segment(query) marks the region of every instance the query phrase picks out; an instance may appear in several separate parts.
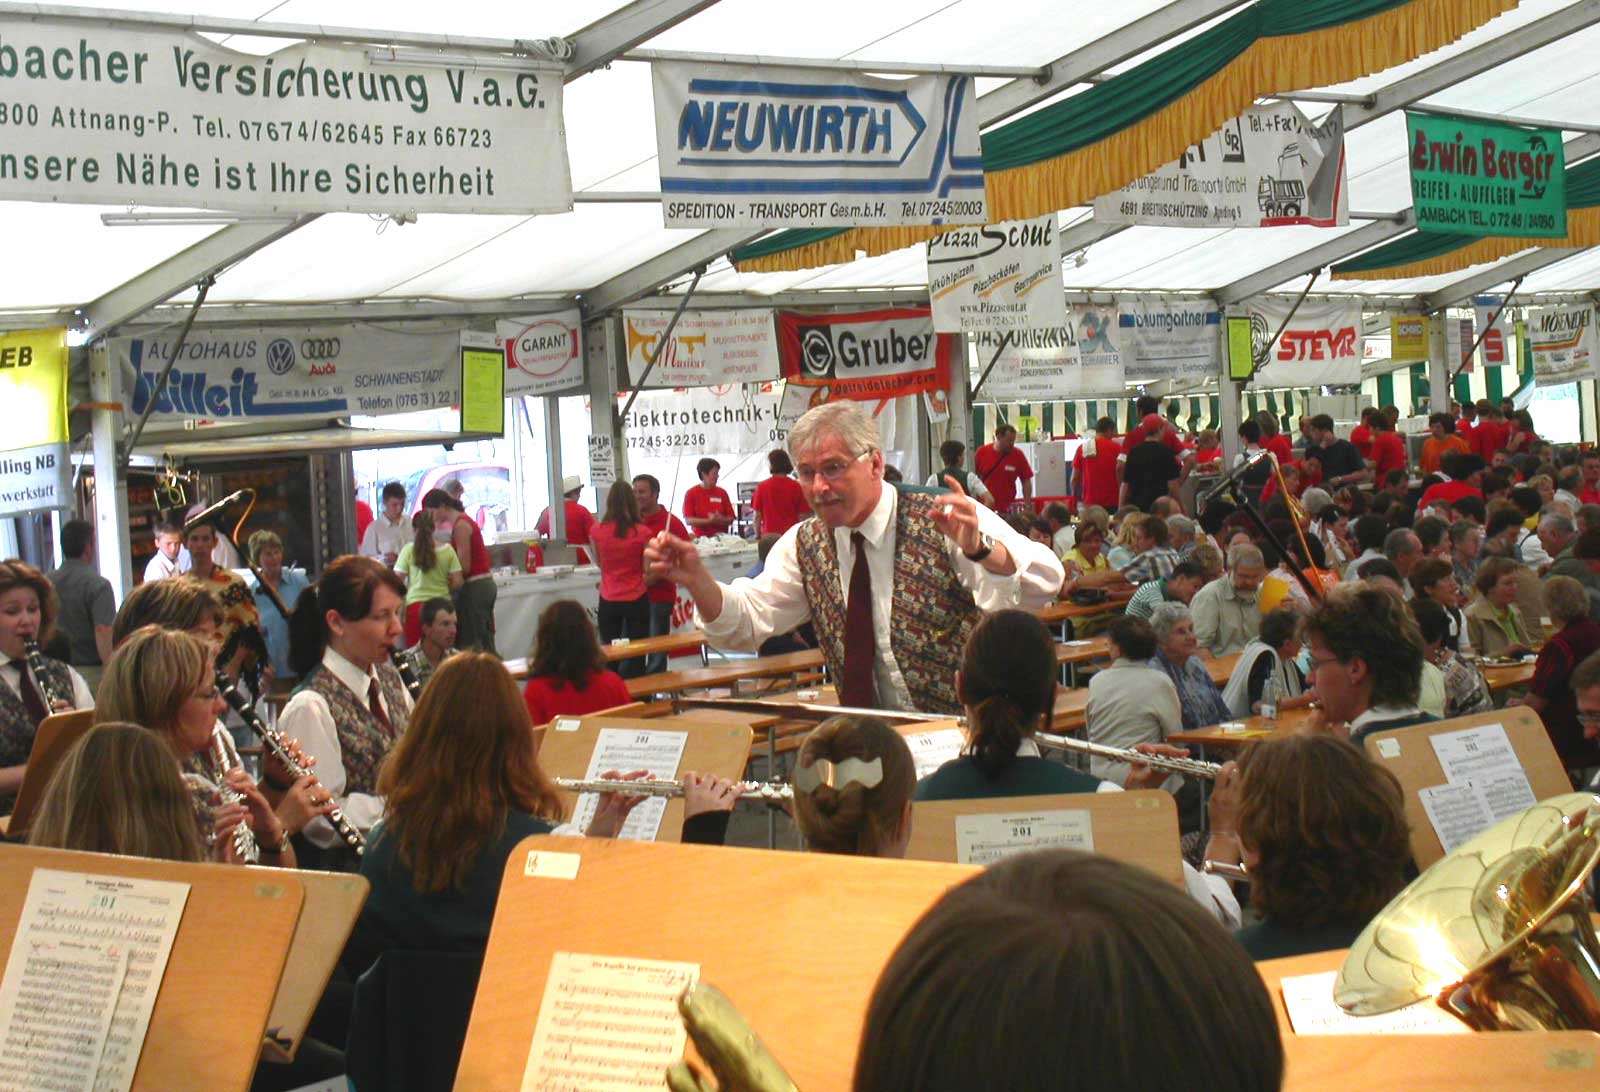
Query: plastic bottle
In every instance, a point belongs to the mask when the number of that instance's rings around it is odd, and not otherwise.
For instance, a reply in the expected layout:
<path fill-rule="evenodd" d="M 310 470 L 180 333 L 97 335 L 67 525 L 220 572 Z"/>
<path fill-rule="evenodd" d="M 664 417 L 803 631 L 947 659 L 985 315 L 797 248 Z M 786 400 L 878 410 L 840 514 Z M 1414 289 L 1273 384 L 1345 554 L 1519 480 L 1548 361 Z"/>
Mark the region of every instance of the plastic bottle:
<path fill-rule="evenodd" d="M 1278 683 L 1275 676 L 1269 676 L 1263 687 L 1260 703 L 1260 714 L 1269 725 L 1275 725 L 1278 712 Z"/>

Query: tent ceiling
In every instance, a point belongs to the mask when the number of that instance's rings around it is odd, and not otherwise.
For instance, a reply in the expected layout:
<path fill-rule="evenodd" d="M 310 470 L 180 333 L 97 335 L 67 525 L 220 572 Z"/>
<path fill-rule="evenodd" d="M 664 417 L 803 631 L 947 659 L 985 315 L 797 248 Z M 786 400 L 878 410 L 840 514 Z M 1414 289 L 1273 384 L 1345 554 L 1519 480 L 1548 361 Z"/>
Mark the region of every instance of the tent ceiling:
<path fill-rule="evenodd" d="M 326 215 L 224 271 L 208 299 L 220 305 L 433 299 L 483 302 L 540 293 L 581 293 L 693 238 L 698 233 L 665 230 L 655 204 L 580 204 L 573 213 L 551 216 L 423 216 L 417 224 L 398 226 L 360 215 Z M 648 41 L 649 49 L 996 65 L 1043 65 L 1167 7 L 1163 0 L 1124 0 L 1118 4 L 1064 5 L 1055 0 L 878 0 L 811 0 L 806 19 L 779 18 L 768 0 L 721 0 Z M 216 230 L 198 227 L 104 228 L 98 207 L 0 203 L 0 225 L 13 251 L 35 256 L 0 273 L 0 310 L 75 308 Z M 1093 244 L 1082 266 L 1066 265 L 1068 288 L 1212 291 L 1353 230 L 1348 229 L 1281 229 L 1247 232 L 1134 228 Z M 569 34 L 621 5 L 615 0 L 576 5 L 543 0 L 442 5 L 414 0 L 350 0 L 334 5 L 303 0 L 189 0 L 181 6 L 197 15 L 507 38 Z M 567 85 L 565 115 L 574 186 L 581 191 L 656 189 L 649 66 L 620 60 Z M 1430 104 L 1594 126 L 1600 115 L 1600 27 L 1592 27 L 1430 96 Z M 738 274 L 722 261 L 713 264 L 701 287 L 707 292 L 777 293 L 906 287 L 926 283 L 920 247 L 842 266 L 781 274 Z M 1350 208 L 1389 213 L 1409 205 L 1403 117 L 1396 112 L 1350 133 Z M 1557 12 L 1582 7 L 1580 0 L 1525 0 L 1519 7 L 1444 50 L 1333 90 L 1366 95 Z M 1525 292 L 1581 292 L 1600 286 L 1600 255 L 1582 254 L 1539 270 L 1524 285 Z M 1462 275 L 1405 282 L 1320 281 L 1314 291 L 1387 295 L 1435 292 Z M 259 53 L 284 43 L 234 37 L 228 46 Z M 170 11 L 171 0 L 123 3 L 133 10 Z M 1067 210 L 1062 222 L 1081 220 L 1088 210 Z M 1295 291 L 1303 278 L 1278 287 Z"/>

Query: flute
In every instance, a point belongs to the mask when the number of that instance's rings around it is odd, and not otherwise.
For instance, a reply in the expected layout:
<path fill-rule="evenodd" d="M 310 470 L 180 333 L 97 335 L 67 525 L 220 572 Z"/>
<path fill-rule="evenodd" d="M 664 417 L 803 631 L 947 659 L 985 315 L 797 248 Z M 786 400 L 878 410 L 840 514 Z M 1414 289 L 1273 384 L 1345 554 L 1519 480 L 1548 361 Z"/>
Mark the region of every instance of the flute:
<path fill-rule="evenodd" d="M 414 662 L 407 651 L 391 647 L 391 660 L 402 680 L 414 703 L 419 700 L 422 684 L 416 675 Z"/>
<path fill-rule="evenodd" d="M 684 795 L 683 781 L 658 779 L 625 780 L 605 779 L 574 779 L 557 777 L 553 779 L 558 788 L 575 793 L 620 793 L 628 795 L 655 797 L 680 797 Z M 793 790 L 791 784 L 780 782 L 741 781 L 734 783 L 739 797 L 772 802 L 793 800 Z"/>
<path fill-rule="evenodd" d="M 1210 780 L 1216 779 L 1222 769 L 1222 765 L 1193 759 L 1147 754 L 1134 749 L 1116 748 L 1071 737 L 1037 732 L 1032 737 L 1041 748 L 1082 753 L 1095 757 L 1128 763 L 1135 763 L 1184 775 Z"/>
<path fill-rule="evenodd" d="M 283 764 L 295 780 L 312 775 L 311 771 L 297 760 L 281 732 L 267 726 L 256 713 L 249 701 L 223 670 L 216 669 L 216 684 L 225 701 L 234 710 L 268 750 Z M 366 840 L 363 834 L 347 820 L 340 809 L 336 807 L 327 816 L 337 833 L 359 857 L 365 852 Z"/>
<path fill-rule="evenodd" d="M 56 712 L 57 705 L 63 705 L 71 709 L 71 699 L 55 693 L 47 674 L 40 647 L 35 638 L 24 638 L 24 648 L 27 665 L 34 678 L 46 708 L 46 716 Z"/>

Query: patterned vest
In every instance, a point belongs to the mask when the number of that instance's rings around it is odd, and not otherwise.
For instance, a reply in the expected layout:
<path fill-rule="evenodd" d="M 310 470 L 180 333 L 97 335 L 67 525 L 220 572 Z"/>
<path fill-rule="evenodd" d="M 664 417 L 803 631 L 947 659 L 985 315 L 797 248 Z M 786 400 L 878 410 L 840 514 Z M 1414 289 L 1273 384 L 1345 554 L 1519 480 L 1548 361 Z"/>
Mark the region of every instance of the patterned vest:
<path fill-rule="evenodd" d="M 4 682 L 0 682 L 0 767 L 22 766 L 28 761 L 38 725 L 31 716 L 18 693 Z M 63 663 L 44 656 L 44 677 L 38 681 L 45 688 L 70 702 L 73 698 L 74 688 L 69 670 Z M 0 798 L 0 814 L 10 814 L 16 799 L 16 794 L 2 794 Z M 11 661 L 26 670 L 25 661 Z"/>
<path fill-rule="evenodd" d="M 385 733 L 368 707 L 366 694 L 356 695 L 331 672 L 320 665 L 312 672 L 304 685 L 327 701 L 336 726 L 346 777 L 346 792 L 375 795 L 378 770 L 398 736 L 404 732 L 407 720 L 408 697 L 398 672 L 388 661 L 376 665 L 376 672 L 386 708 L 394 727 L 394 737 Z"/>
<path fill-rule="evenodd" d="M 948 541 L 930 519 L 933 497 L 923 494 L 901 493 L 896 513 L 891 649 L 917 711 L 960 713 L 954 682 L 966 641 L 982 615 L 948 555 Z M 833 530 L 819 519 L 804 522 L 797 534 L 796 547 L 802 581 L 821 648 L 834 678 L 842 678 L 846 606 Z"/>

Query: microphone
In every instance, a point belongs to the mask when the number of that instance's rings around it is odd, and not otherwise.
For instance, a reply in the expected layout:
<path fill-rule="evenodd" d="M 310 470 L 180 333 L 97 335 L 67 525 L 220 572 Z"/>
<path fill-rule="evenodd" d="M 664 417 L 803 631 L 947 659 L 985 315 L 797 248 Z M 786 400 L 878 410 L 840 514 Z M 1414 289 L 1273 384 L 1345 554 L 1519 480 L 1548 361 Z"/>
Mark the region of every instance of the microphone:
<path fill-rule="evenodd" d="M 231 505 L 254 497 L 254 489 L 245 488 L 234 492 L 207 507 L 185 522 L 182 532 L 186 535 L 195 528 L 210 521 L 219 513 Z"/>
<path fill-rule="evenodd" d="M 1197 510 L 1234 485 L 1238 477 L 1266 458 L 1272 458 L 1271 452 L 1264 448 L 1225 475 L 1202 496 L 1197 499 L 1196 506 Z"/>

